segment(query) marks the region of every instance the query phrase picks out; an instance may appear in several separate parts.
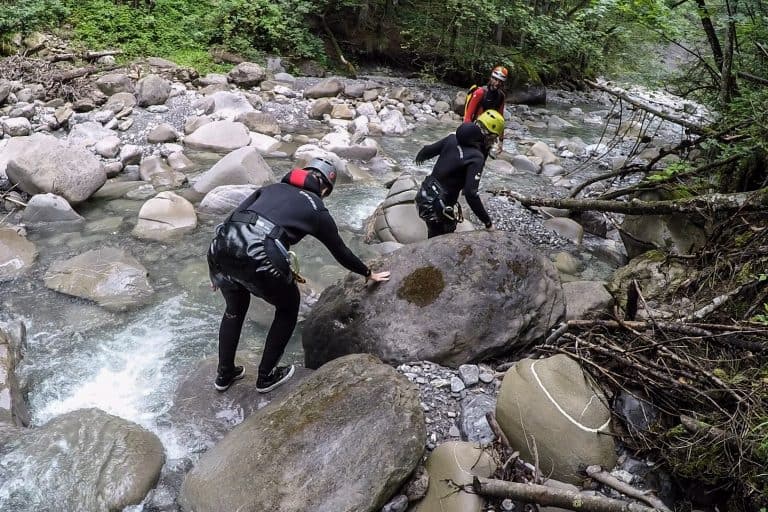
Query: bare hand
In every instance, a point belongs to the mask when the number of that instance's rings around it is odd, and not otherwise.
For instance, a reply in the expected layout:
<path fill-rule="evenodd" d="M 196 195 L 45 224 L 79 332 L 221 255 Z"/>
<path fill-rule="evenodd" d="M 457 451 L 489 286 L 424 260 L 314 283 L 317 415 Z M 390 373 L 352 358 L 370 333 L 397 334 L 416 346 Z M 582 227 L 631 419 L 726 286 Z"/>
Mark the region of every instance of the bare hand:
<path fill-rule="evenodd" d="M 388 271 L 384 271 L 380 272 L 376 272 L 372 273 L 371 274 L 368 278 L 370 280 L 376 282 L 381 282 L 388 281 L 390 277 L 390 272 Z"/>

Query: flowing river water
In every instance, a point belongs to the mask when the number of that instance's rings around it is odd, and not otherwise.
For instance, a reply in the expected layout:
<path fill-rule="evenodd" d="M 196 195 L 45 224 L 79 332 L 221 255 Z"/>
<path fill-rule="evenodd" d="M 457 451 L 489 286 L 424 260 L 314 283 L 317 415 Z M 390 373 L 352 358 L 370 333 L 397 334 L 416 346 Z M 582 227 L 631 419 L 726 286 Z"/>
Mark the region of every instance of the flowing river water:
<path fill-rule="evenodd" d="M 29 233 L 29 237 L 39 248 L 39 258 L 33 271 L 23 278 L 0 284 L 0 320 L 22 320 L 26 326 L 27 338 L 23 361 L 16 370 L 26 389 L 32 424 L 39 426 L 57 416 L 76 409 L 94 407 L 142 425 L 160 437 L 169 460 L 189 456 L 193 448 L 180 442 L 172 428 L 156 421 L 170 407 L 176 384 L 203 359 L 216 353 L 218 324 L 223 310 L 223 298 L 210 290 L 204 256 L 217 219 L 201 217 L 195 231 L 172 243 L 139 241 L 130 234 L 144 200 L 89 201 L 78 211 L 88 220 L 82 231 L 70 233 Z M 51 291 L 44 286 L 42 276 L 52 263 L 89 250 L 109 246 L 125 248 L 147 268 L 155 294 L 151 303 L 139 309 L 122 313 L 110 313 L 90 302 Z M 363 224 L 387 194 L 383 179 L 339 185 L 326 202 L 353 250 L 368 260 L 377 253 L 363 243 Z M 446 135 L 456 127 L 445 124 L 421 125 L 405 137 L 379 137 L 382 150 L 405 170 L 411 169 L 424 176 L 430 169 L 430 162 L 417 168 L 412 159 L 421 146 Z M 309 237 L 295 248 L 301 257 L 302 271 L 322 288 L 344 276 L 346 271 L 335 263 L 326 249 Z M 480 190 L 501 187 L 546 194 L 551 182 L 537 174 L 496 175 L 486 172 Z M 273 311 L 252 303 L 239 347 L 259 352 Z M 531 131 L 530 137 L 553 144 L 555 138 L 579 136 L 588 144 L 598 141 L 602 126 L 582 126 L 564 131 Z M 300 323 L 284 355 L 284 361 L 303 362 Z M 587 112 L 606 109 L 603 105 L 571 105 L 548 105 L 549 112 L 562 115 L 575 106 Z M 268 160 L 279 177 L 292 166 L 290 160 Z M 596 277 L 607 278 L 607 268 Z M 0 492 L 0 510 L 4 500 Z"/>

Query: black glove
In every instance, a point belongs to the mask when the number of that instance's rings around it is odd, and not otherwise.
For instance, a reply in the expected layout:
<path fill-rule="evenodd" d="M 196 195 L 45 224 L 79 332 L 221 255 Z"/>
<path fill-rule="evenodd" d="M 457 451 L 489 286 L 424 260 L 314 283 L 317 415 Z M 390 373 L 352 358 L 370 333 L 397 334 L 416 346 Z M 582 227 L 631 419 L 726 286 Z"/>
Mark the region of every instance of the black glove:
<path fill-rule="evenodd" d="M 490 221 L 485 224 L 485 228 L 488 229 L 492 228 L 493 225 L 491 221 Z"/>
<path fill-rule="evenodd" d="M 417 165 L 421 165 L 426 159 L 425 154 L 424 156 L 425 148 L 422 148 L 417 154 L 414 161 Z"/>

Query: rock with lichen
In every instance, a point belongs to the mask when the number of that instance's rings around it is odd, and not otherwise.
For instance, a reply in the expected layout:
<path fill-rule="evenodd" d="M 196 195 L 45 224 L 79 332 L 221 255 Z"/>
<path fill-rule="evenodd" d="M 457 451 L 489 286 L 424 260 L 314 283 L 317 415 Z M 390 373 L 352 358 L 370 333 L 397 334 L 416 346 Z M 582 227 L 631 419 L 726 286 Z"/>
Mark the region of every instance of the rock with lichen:
<path fill-rule="evenodd" d="M 361 277 L 350 274 L 346 279 L 324 291 L 304 325 L 303 338 L 306 366 L 315 368 L 330 360 L 345 354 L 365 352 L 374 354 L 391 364 L 427 359 L 453 368 L 465 363 L 523 351 L 544 338 L 550 328 L 563 318 L 565 308 L 563 294 L 557 272 L 551 262 L 514 235 L 506 232 L 477 231 L 466 233 L 445 235 L 407 246 L 384 256 L 373 265 L 374 270 L 390 270 L 392 274 L 389 282 L 362 286 Z"/>

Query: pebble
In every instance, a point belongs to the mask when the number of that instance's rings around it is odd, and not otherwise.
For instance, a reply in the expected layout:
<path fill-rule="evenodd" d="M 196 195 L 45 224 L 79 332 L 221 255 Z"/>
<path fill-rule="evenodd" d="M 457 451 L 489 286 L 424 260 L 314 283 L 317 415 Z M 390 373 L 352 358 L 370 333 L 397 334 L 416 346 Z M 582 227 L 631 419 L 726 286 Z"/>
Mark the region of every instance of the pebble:
<path fill-rule="evenodd" d="M 448 434 L 451 437 L 460 437 L 461 434 L 459 428 L 454 425 L 450 427 Z"/>
<path fill-rule="evenodd" d="M 507 498 L 502 501 L 501 506 L 502 510 L 507 511 L 511 511 L 515 509 L 515 505 L 512 500 Z"/>
<path fill-rule="evenodd" d="M 465 389 L 465 383 L 460 378 L 456 377 L 452 377 L 450 382 L 451 390 L 453 393 L 457 393 Z"/>

